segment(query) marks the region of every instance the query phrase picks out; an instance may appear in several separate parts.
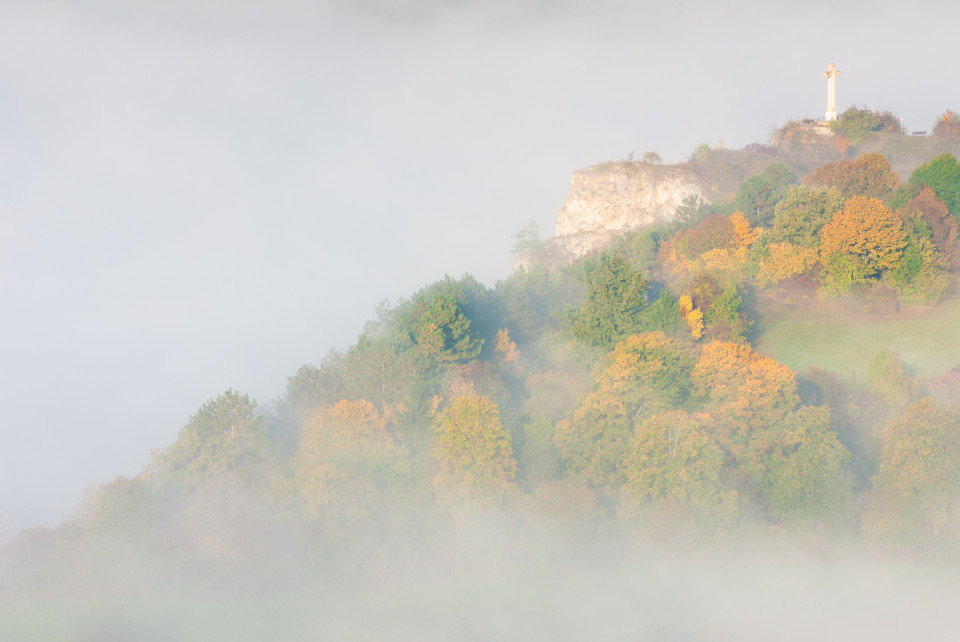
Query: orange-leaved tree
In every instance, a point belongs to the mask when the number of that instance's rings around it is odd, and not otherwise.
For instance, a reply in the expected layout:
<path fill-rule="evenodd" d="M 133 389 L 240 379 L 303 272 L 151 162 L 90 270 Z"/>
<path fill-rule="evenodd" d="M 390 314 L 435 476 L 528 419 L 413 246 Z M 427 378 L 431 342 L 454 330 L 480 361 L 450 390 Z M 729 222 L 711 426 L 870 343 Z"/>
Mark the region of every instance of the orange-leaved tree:
<path fill-rule="evenodd" d="M 811 272 L 815 267 L 819 259 L 817 249 L 785 243 L 770 243 L 767 247 L 767 256 L 759 259 L 756 279 L 761 285 L 777 282 Z"/>
<path fill-rule="evenodd" d="M 739 456 L 755 429 L 776 425 L 799 404 L 795 374 L 787 367 L 771 359 L 755 353 L 748 345 L 718 341 L 704 345 L 700 359 L 690 375 L 694 391 L 705 403 L 704 409 L 715 418 L 715 429 L 723 444 L 727 446 L 735 456 Z"/>
<path fill-rule="evenodd" d="M 847 200 L 842 210 L 834 215 L 830 222 L 824 226 L 821 235 L 820 257 L 825 269 L 828 289 L 844 290 L 854 283 L 879 276 L 881 272 L 896 266 L 907 243 L 907 238 L 902 220 L 878 198 L 866 197 L 854 197 Z"/>
<path fill-rule="evenodd" d="M 696 355 L 691 348 L 667 336 L 662 332 L 651 332 L 631 336 L 621 341 L 608 356 L 607 366 L 602 370 L 598 378 L 599 390 L 615 396 L 628 407 L 629 411 L 635 416 L 671 409 L 682 404 L 689 392 L 691 371 L 696 361 Z"/>
<path fill-rule="evenodd" d="M 712 215 L 707 217 L 695 228 L 679 232 L 664 245 L 663 253 L 669 266 L 680 273 L 713 272 L 737 273 L 746 261 L 748 248 L 760 237 L 760 231 L 752 227 L 748 219 L 741 212 L 737 211 L 730 216 Z"/>

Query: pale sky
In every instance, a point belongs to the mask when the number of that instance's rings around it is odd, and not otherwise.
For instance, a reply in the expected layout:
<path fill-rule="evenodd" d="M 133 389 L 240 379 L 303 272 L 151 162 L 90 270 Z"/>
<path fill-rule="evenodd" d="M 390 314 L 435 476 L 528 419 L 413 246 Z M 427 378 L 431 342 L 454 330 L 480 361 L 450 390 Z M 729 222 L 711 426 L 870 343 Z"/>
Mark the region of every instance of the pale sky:
<path fill-rule="evenodd" d="M 138 473 L 154 448 L 166 446 L 203 402 L 232 386 L 265 403 L 280 396 L 297 367 L 353 342 L 379 301 L 407 296 L 433 280 L 469 272 L 490 286 L 510 271 L 512 235 L 533 218 L 549 233 L 575 168 L 654 150 L 668 162 L 682 162 L 700 142 L 735 147 L 766 141 L 771 130 L 790 118 L 819 117 L 825 108 L 827 62 L 839 64 L 838 108 L 855 104 L 896 111 L 909 129 L 928 129 L 945 108 L 960 109 L 960 87 L 951 68 L 960 8 L 955 3 L 811 2 L 490 2 L 249 0 L 245 2 L 0 1 L 0 476 L 0 539 L 30 525 L 56 526 L 75 506 L 84 486 Z"/>

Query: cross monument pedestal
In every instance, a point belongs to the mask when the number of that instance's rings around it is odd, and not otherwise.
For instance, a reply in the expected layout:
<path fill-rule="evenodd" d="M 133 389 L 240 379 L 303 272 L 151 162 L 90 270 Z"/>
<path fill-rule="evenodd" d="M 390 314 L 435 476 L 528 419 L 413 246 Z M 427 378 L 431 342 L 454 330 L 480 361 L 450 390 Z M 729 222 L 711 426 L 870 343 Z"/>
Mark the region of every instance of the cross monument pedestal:
<path fill-rule="evenodd" d="M 827 71 L 822 74 L 824 78 L 827 78 L 828 82 L 826 121 L 833 121 L 838 119 L 836 105 L 836 78 L 841 72 L 836 69 L 836 63 L 829 63 Z"/>

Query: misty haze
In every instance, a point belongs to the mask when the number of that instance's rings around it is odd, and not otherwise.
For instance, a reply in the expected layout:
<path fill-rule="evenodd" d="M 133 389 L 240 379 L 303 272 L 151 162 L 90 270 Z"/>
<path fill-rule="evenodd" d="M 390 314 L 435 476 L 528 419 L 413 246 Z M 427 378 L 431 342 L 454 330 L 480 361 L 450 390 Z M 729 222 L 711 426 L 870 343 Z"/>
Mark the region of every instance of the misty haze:
<path fill-rule="evenodd" d="M 439 2 L 434 0 L 179 2 L 0 2 L 0 387 L 0 640 L 662 640 L 955 639 L 960 583 L 960 162 L 960 89 L 950 72 L 960 8 L 936 3 L 826 2 Z"/>

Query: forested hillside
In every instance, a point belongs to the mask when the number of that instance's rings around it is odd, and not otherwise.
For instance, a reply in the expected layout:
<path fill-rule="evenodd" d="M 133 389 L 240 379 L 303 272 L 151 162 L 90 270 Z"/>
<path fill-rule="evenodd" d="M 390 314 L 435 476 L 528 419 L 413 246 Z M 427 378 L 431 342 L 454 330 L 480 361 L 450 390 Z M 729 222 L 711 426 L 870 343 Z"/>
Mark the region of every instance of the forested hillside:
<path fill-rule="evenodd" d="M 792 310 L 834 306 L 851 316 L 894 315 L 954 298 L 960 212 L 960 163 L 943 153 L 899 179 L 884 155 L 876 152 L 825 163 L 801 177 L 774 161 L 725 200 L 684 202 L 674 222 L 626 234 L 607 250 L 566 266 L 539 261 L 488 288 L 471 277 L 445 277 L 395 304 L 383 303 L 353 345 L 291 375 L 284 397 L 264 406 L 231 389 L 203 403 L 172 444 L 157 450 L 142 473 L 91 489 L 75 516 L 57 528 L 25 531 L 4 548 L 3 591 L 135 590 L 150 578 L 257 577 L 257 583 L 318 583 L 350 575 L 360 581 L 467 514 L 498 513 L 576 546 L 595 547 L 612 538 L 663 536 L 715 542 L 757 533 L 817 542 L 843 538 L 907 552 L 951 551 L 960 541 L 960 376 L 954 370 L 922 379 L 882 343 L 873 346 L 867 371 L 855 379 L 822 368 L 795 372 L 759 350 L 766 326 Z M 527 230 L 518 247 L 535 258 L 540 246 Z M 534 556 L 547 540 L 532 536 L 525 549 Z"/>

